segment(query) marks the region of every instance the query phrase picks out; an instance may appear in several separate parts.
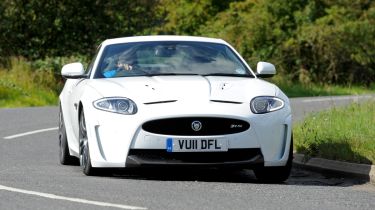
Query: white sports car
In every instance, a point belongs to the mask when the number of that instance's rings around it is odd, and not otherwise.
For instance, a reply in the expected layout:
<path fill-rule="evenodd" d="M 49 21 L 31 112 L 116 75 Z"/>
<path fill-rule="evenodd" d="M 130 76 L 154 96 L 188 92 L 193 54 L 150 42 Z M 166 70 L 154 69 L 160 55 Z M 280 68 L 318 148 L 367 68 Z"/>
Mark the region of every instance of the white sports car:
<path fill-rule="evenodd" d="M 290 104 L 286 95 L 276 86 L 259 78 L 274 76 L 276 72 L 274 65 L 264 62 L 257 63 L 257 73 L 253 72 L 236 50 L 223 40 L 199 37 L 179 36 L 140 36 L 105 40 L 98 48 L 97 53 L 86 70 L 81 63 L 73 63 L 63 66 L 61 74 L 67 79 L 60 96 L 60 116 L 59 129 L 60 163 L 69 164 L 78 156 L 84 174 L 92 175 L 102 168 L 182 166 L 217 167 L 232 167 L 253 169 L 257 178 L 266 181 L 285 181 L 290 174 L 292 159 L 292 120 Z"/>

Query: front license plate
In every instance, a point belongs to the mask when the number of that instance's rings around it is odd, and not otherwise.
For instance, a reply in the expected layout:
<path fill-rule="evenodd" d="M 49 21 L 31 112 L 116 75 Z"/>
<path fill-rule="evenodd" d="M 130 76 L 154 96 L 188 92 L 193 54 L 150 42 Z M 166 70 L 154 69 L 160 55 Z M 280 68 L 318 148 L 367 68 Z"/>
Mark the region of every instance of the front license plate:
<path fill-rule="evenodd" d="M 211 138 L 203 139 L 176 139 L 168 138 L 166 141 L 166 146 L 167 152 L 214 152 L 227 151 L 228 149 L 227 140 L 225 139 L 209 139 Z"/>

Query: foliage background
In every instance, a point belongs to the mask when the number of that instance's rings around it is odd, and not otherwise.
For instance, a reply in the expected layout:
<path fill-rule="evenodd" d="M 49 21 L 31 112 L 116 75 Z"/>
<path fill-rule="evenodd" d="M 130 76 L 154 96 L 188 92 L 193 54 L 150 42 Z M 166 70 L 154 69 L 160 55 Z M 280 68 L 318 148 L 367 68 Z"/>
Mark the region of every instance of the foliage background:
<path fill-rule="evenodd" d="M 272 62 L 276 65 L 284 81 L 291 83 L 297 82 L 304 85 L 317 84 L 365 85 L 369 87 L 375 81 L 375 0 L 369 0 L 247 0 L 114 0 L 1 0 L 0 5 L 0 61 L 5 70 L 10 66 L 12 57 L 22 57 L 31 62 L 32 71 L 43 69 L 52 72 L 58 77 L 63 61 L 75 59 L 86 63 L 100 42 L 107 38 L 138 35 L 161 34 L 195 35 L 221 38 L 233 45 L 254 68 L 257 62 L 261 60 Z"/>

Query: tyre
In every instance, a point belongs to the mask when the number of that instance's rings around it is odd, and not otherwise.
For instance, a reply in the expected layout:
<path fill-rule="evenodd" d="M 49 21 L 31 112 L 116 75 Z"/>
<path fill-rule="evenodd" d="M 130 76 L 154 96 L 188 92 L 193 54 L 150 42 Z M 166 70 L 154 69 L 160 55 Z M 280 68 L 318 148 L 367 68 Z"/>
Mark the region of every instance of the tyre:
<path fill-rule="evenodd" d="M 82 110 L 80 114 L 79 121 L 79 153 L 80 165 L 84 174 L 88 176 L 91 176 L 96 175 L 96 170 L 92 167 L 91 162 L 87 133 L 86 125 L 85 120 L 84 111 Z"/>
<path fill-rule="evenodd" d="M 60 105 L 59 116 L 59 130 L 58 134 L 59 146 L 59 158 L 60 164 L 65 165 L 76 165 L 78 161 L 77 160 L 77 159 L 69 154 L 69 149 L 66 132 L 63 116 L 61 107 Z"/>
<path fill-rule="evenodd" d="M 288 159 L 287 163 L 285 166 L 275 167 L 263 167 L 255 169 L 254 170 L 255 175 L 258 180 L 262 182 L 271 183 L 280 183 L 286 181 L 290 175 L 292 166 L 293 156 L 293 135 L 291 141 L 291 142 Z"/>

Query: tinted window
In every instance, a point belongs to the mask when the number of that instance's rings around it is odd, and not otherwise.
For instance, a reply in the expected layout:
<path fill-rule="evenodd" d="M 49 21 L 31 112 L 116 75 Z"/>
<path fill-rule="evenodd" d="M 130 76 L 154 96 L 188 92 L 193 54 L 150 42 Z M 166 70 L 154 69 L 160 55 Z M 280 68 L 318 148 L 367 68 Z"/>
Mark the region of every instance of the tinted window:
<path fill-rule="evenodd" d="M 240 76 L 253 76 L 230 48 L 222 44 L 199 42 L 162 42 L 143 42 L 120 44 L 106 46 L 97 71 L 96 77 L 112 78 L 113 77 L 139 76 L 171 74 L 196 74 L 203 75 L 218 74 Z"/>

